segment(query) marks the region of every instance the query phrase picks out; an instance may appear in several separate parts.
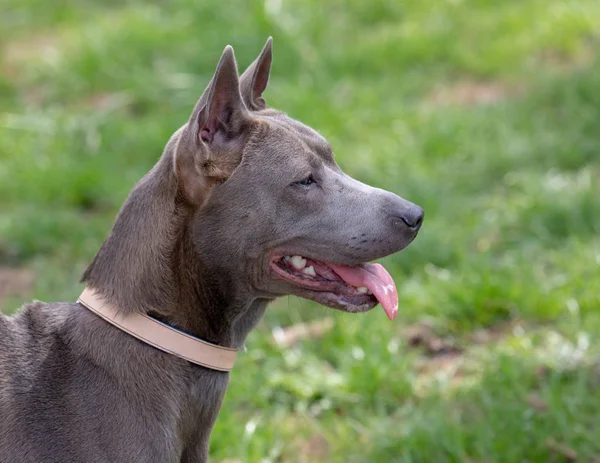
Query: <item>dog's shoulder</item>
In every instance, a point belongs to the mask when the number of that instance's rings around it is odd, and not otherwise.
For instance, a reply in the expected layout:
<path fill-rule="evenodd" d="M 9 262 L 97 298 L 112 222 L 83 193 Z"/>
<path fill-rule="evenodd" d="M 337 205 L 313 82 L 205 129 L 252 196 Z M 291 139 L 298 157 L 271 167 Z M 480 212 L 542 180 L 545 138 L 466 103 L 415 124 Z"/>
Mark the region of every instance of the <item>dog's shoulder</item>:
<path fill-rule="evenodd" d="M 0 325 L 0 329 L 7 329 L 14 332 L 18 336 L 32 336 L 38 339 L 51 335 L 61 328 L 68 316 L 71 309 L 74 304 L 70 303 L 47 303 L 39 301 L 34 301 L 24 305 L 11 317 L 3 316 L 5 325 Z"/>
<path fill-rule="evenodd" d="M 66 303 L 46 303 L 35 301 L 21 307 L 15 315 L 10 317 L 4 315 L 0 316 L 0 366 L 7 367 L 11 364 L 15 367 L 22 367 L 28 365 L 35 364 L 37 359 L 43 359 L 54 347 L 60 340 L 65 322 L 68 318 L 72 304 Z"/>

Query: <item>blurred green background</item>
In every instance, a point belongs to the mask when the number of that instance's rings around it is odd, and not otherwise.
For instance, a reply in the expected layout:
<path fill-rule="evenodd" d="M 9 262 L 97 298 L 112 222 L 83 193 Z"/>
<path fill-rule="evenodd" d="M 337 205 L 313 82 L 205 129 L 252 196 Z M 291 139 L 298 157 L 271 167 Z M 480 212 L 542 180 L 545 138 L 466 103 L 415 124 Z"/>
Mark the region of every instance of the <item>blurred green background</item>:
<path fill-rule="evenodd" d="M 25 300 L 75 300 L 81 288 L 79 277 L 98 249 L 131 187 L 155 163 L 171 133 L 184 123 L 208 81 L 225 44 L 233 44 L 241 69 L 255 58 L 268 35 L 274 35 L 274 68 L 266 97 L 269 104 L 318 129 L 331 141 L 341 168 L 362 181 L 393 191 L 424 207 L 427 217 L 419 237 L 409 249 L 383 261 L 396 279 L 400 295 L 400 315 L 392 324 L 380 309 L 360 316 L 338 313 L 292 297 L 276 302 L 247 342 L 248 352 L 240 358 L 212 439 L 212 462 L 521 462 L 600 461 L 600 63 L 600 2 L 596 0 L 379 0 L 359 1 L 273 0 L 254 2 L 38 0 L 1 0 L 0 13 L 0 308 L 11 313 Z M 301 323 L 311 323 L 308 335 L 292 338 Z"/>

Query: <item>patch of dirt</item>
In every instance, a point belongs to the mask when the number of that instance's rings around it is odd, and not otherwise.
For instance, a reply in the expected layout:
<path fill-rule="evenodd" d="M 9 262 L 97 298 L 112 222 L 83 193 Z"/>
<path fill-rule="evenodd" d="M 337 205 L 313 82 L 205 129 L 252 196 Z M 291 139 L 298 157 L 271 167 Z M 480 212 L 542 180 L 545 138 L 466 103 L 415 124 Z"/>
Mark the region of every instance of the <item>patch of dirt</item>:
<path fill-rule="evenodd" d="M 528 396 L 526 400 L 527 404 L 534 409 L 539 412 L 543 412 L 547 411 L 548 407 L 548 404 L 542 397 L 535 393 L 533 393 Z"/>
<path fill-rule="evenodd" d="M 472 106 L 493 104 L 503 100 L 519 97 L 525 93 L 527 89 L 524 84 L 514 84 L 498 81 L 483 81 L 470 78 L 464 78 L 451 83 L 436 87 L 424 101 L 429 106 Z M 570 73 L 590 66 L 597 57 L 598 39 L 590 39 L 577 50 L 567 53 L 551 49 L 545 50 L 532 56 L 528 63 L 528 68 L 532 73 L 544 68 L 548 71 L 553 71 Z"/>
<path fill-rule="evenodd" d="M 574 51 L 567 53 L 551 49 L 545 50 L 537 54 L 531 61 L 531 68 L 538 69 L 542 66 L 550 68 L 554 70 L 570 72 L 584 68 L 592 64 L 597 56 L 597 51 L 599 43 L 598 39 L 589 38 L 581 47 Z"/>
<path fill-rule="evenodd" d="M 36 275 L 34 271 L 30 269 L 18 269 L 6 267 L 0 267 L 0 311 L 2 308 L 2 304 L 9 296 L 13 297 L 18 296 L 26 296 L 32 289 L 36 279 Z"/>
<path fill-rule="evenodd" d="M 476 374 L 476 361 L 471 352 L 471 348 L 491 343 L 495 343 L 511 333 L 520 322 L 516 320 L 508 323 L 502 323 L 486 328 L 482 328 L 461 339 L 460 343 L 452 337 L 444 337 L 435 332 L 433 327 L 425 323 L 417 324 L 406 327 L 402 334 L 410 349 L 419 349 L 422 354 L 415 360 L 415 369 L 419 376 L 418 383 L 424 386 L 442 377 L 446 383 L 456 386 L 463 384 Z M 542 401 L 533 397 L 528 404 L 540 412 L 543 407 Z"/>
<path fill-rule="evenodd" d="M 131 102 L 131 97 L 124 93 L 96 93 L 88 96 L 84 101 L 85 106 L 96 110 L 111 111 L 130 104 Z"/>
<path fill-rule="evenodd" d="M 297 462 L 302 463 L 313 463 L 319 461 L 326 461 L 329 454 L 329 444 L 327 440 L 323 435 L 315 433 L 307 440 L 301 444 Z"/>
<path fill-rule="evenodd" d="M 4 48 L 2 61 L 0 63 L 0 72 L 7 77 L 12 79 L 18 77 L 21 64 L 27 61 L 38 61 L 44 59 L 52 59 L 58 55 L 58 41 L 57 37 L 47 34 L 41 34 L 30 37 L 25 40 L 9 42 Z"/>
<path fill-rule="evenodd" d="M 462 350 L 451 338 L 442 338 L 435 333 L 432 327 L 426 324 L 415 324 L 404 329 L 403 336 L 407 342 L 409 347 L 414 348 L 422 348 L 429 357 L 445 356 L 453 354 L 460 354 Z"/>
<path fill-rule="evenodd" d="M 546 441 L 546 446 L 549 450 L 563 458 L 564 460 L 572 462 L 577 461 L 578 457 L 577 452 L 573 449 L 562 443 L 558 442 L 552 438 L 548 438 Z"/>
<path fill-rule="evenodd" d="M 452 378 L 459 379 L 465 375 L 461 368 L 464 358 L 462 354 L 458 353 L 449 353 L 430 358 L 423 358 L 415 364 L 415 368 L 418 373 L 426 376 L 443 372 L 449 373 Z"/>
<path fill-rule="evenodd" d="M 504 323 L 498 323 L 486 328 L 476 329 L 469 337 L 469 339 L 472 343 L 480 345 L 498 341 L 513 333 L 515 329 L 524 329 L 524 325 L 522 320 L 517 319 Z"/>
<path fill-rule="evenodd" d="M 454 340 L 450 338 L 444 338 L 437 335 L 432 327 L 426 324 L 415 324 L 404 329 L 403 336 L 410 348 L 419 349 L 424 353 L 417 361 L 416 359 L 415 368 L 418 373 L 423 379 L 442 374 L 452 379 L 452 381 L 459 381 L 466 374 L 463 370 L 464 358 L 464 352 L 462 347 L 458 346 Z"/>
<path fill-rule="evenodd" d="M 463 80 L 451 84 L 437 87 L 425 100 L 428 105 L 435 106 L 471 106 L 492 104 L 505 99 L 521 95 L 524 91 L 524 86 L 511 86 L 505 83 L 499 82 L 483 82 L 472 80 Z"/>

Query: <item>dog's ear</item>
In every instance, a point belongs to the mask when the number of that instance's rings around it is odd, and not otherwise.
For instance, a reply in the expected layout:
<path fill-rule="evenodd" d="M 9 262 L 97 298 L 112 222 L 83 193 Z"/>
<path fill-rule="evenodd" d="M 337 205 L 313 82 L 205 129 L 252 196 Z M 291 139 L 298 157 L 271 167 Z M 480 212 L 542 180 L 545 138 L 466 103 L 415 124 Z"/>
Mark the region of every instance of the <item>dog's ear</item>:
<path fill-rule="evenodd" d="M 237 65 L 232 47 L 228 45 L 223 52 L 213 77 L 194 109 L 190 119 L 176 146 L 175 165 L 177 176 L 187 198 L 199 206 L 205 201 L 212 186 L 225 181 L 241 161 L 241 153 L 250 118 L 250 116 L 241 96 Z"/>
<path fill-rule="evenodd" d="M 212 80 L 201 98 L 198 105 L 200 107 L 195 120 L 198 143 L 206 143 L 209 147 L 219 141 L 219 137 L 226 137 L 230 135 L 235 135 L 236 121 L 245 111 L 245 106 L 241 98 L 239 77 L 233 49 L 229 44 L 223 52 Z"/>
<path fill-rule="evenodd" d="M 269 37 L 260 54 L 256 60 L 247 68 L 240 78 L 241 92 L 245 103 L 248 108 L 252 110 L 258 110 L 266 108 L 266 103 L 262 96 L 267 86 L 269 78 L 272 60 L 272 37 Z"/>

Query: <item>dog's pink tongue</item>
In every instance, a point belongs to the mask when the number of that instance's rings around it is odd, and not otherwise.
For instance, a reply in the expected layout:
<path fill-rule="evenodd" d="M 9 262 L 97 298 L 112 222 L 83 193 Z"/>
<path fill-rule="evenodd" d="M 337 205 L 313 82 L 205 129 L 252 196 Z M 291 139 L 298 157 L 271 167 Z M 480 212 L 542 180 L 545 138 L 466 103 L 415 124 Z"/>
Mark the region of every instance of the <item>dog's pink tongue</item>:
<path fill-rule="evenodd" d="M 393 320 L 397 314 L 398 308 L 398 298 L 397 289 L 392 278 L 385 268 L 379 264 L 363 264 L 359 266 L 354 266 L 338 265 L 327 263 L 346 283 L 356 287 L 367 287 L 377 299 L 385 311 L 389 319 Z"/>

